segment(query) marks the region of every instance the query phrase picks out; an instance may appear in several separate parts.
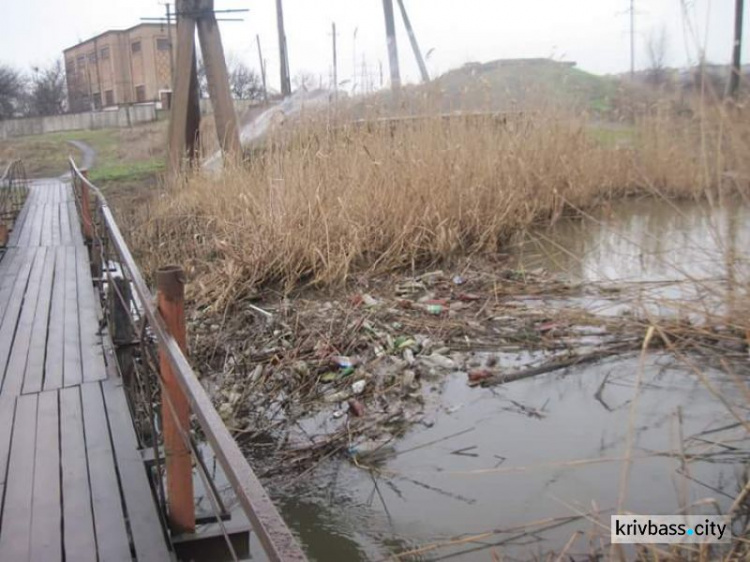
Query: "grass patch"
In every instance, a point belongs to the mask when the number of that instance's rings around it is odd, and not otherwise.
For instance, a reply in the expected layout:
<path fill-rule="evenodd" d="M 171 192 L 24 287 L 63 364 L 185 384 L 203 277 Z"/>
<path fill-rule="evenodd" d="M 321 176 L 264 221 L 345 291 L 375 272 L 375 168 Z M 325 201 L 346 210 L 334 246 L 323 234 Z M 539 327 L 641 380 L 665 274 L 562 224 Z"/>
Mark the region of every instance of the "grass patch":
<path fill-rule="evenodd" d="M 126 129 L 107 129 L 53 133 L 36 136 L 22 137 L 0 142 L 0 162 L 18 158 L 24 159 L 29 177 L 55 177 L 67 172 L 67 158 L 71 155 L 80 162 L 80 152 L 67 142 L 71 140 L 83 141 L 96 151 L 96 159 L 91 172 L 92 181 L 101 183 L 103 187 L 125 182 L 132 182 L 153 177 L 163 170 L 166 139 L 166 122 L 158 122 Z"/>

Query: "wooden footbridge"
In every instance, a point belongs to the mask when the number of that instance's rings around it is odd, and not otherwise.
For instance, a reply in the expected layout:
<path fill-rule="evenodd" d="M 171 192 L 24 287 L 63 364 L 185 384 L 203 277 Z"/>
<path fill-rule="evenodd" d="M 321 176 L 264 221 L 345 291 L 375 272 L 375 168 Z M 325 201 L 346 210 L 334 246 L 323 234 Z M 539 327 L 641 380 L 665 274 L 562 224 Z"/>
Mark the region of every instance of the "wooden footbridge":
<path fill-rule="evenodd" d="M 71 162 L 71 181 L 24 181 L 17 162 L 7 168 L 0 184 L 0 243 L 5 242 L 0 265 L 0 561 L 76 561 L 239 560 L 250 556 L 250 535 L 259 539 L 252 559 L 305 560 L 302 551 L 220 419 L 186 359 L 182 275 L 178 267 L 158 271 L 158 298 L 155 302 L 124 241 L 103 196 Z M 199 498 L 210 511 L 195 513 Z M 220 474 L 206 468 L 216 463 Z"/>

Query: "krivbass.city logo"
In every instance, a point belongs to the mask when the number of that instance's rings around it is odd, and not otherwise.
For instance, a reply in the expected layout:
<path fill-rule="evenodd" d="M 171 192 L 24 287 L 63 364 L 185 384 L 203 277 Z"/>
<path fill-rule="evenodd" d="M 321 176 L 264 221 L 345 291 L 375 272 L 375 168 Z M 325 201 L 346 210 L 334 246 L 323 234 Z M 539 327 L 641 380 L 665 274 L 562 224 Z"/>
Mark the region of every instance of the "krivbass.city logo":
<path fill-rule="evenodd" d="M 726 517 L 720 516 L 681 515 L 677 516 L 645 515 L 611 515 L 611 543 L 628 544 L 686 544 L 709 543 L 731 543 L 731 529 Z"/>

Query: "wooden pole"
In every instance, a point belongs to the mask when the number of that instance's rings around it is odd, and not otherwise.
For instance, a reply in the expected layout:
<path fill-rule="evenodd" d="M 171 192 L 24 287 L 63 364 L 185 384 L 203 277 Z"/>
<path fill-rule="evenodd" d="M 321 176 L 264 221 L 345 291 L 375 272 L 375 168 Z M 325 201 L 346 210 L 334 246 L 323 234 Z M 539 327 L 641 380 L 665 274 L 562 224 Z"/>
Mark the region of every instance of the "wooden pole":
<path fill-rule="evenodd" d="M 192 461 L 189 447 L 183 438 L 183 433 L 189 436 L 190 411 L 188 402 L 176 378 L 165 349 L 160 349 L 160 366 L 162 397 L 161 413 L 166 462 L 168 517 L 172 531 L 179 533 L 193 533 L 195 529 L 195 508 L 192 473 Z M 184 307 L 184 272 L 180 266 L 169 266 L 157 270 L 157 296 L 159 312 L 163 318 L 169 332 L 184 353 L 187 354 L 186 329 Z"/>
<path fill-rule="evenodd" d="M 741 75 L 741 62 L 742 48 L 743 30 L 744 8 L 744 0 L 736 0 L 735 7 L 735 18 L 734 37 L 732 61 L 731 72 L 727 92 L 730 97 L 736 99 L 739 91 Z"/>
<path fill-rule="evenodd" d="M 213 106 L 217 137 L 224 153 L 225 160 L 229 158 L 241 158 L 241 148 L 236 115 L 229 85 L 228 71 L 217 21 L 213 12 L 214 4 L 213 0 L 200 0 L 200 8 L 203 13 L 197 23 L 197 29 L 204 61 L 210 97 Z"/>
<path fill-rule="evenodd" d="M 281 89 L 282 95 L 285 97 L 291 95 L 291 86 L 287 45 L 284 22 L 282 0 L 276 0 L 279 48 Z"/>
<path fill-rule="evenodd" d="M 390 69 L 391 83 L 392 89 L 397 90 L 401 87 L 401 81 L 398 54 L 393 5 L 393 0 L 383 0 L 384 13 L 385 17 L 386 33 Z"/>
<path fill-rule="evenodd" d="M 174 78 L 174 87 L 172 105 L 170 116 L 169 151 L 168 168 L 170 176 L 175 177 L 181 172 L 182 162 L 187 153 L 187 144 L 186 139 L 195 136 L 195 131 L 189 131 L 187 126 L 190 122 L 189 113 L 192 77 L 191 73 L 194 66 L 195 48 L 195 20 L 189 17 L 177 15 L 177 43 L 176 74 Z M 177 14 L 183 13 L 187 10 L 194 9 L 192 3 L 185 0 L 177 0 L 176 5 Z"/>
<path fill-rule="evenodd" d="M 407 13 L 403 0 L 397 0 L 405 26 L 407 30 L 411 46 L 418 64 L 421 76 L 423 82 L 429 82 L 430 80 L 429 74 L 414 31 Z"/>
<path fill-rule="evenodd" d="M 333 88 L 335 96 L 337 98 L 338 88 L 338 69 L 337 46 L 337 39 L 336 24 L 334 21 L 332 24 L 333 62 Z"/>
<path fill-rule="evenodd" d="M 266 71 L 265 64 L 262 53 L 262 49 L 260 39 L 258 34 L 256 34 L 256 40 L 258 49 L 259 59 L 263 89 L 264 101 L 267 106 L 268 102 L 268 96 L 266 76 Z"/>

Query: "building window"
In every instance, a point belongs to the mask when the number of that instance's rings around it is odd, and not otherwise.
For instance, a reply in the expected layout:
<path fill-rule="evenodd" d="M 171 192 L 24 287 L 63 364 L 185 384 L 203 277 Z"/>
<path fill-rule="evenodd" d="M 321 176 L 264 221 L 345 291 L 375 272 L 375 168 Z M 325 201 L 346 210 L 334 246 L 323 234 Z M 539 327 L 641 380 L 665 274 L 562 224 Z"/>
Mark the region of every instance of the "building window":
<path fill-rule="evenodd" d="M 77 66 L 79 70 L 83 70 L 85 66 L 85 60 L 86 60 L 84 55 L 81 55 L 77 57 Z"/>
<path fill-rule="evenodd" d="M 170 43 L 168 39 L 164 38 L 157 38 L 157 50 L 160 51 L 169 51 L 170 49 Z"/>
<path fill-rule="evenodd" d="M 97 59 L 97 55 L 96 52 L 93 52 L 88 55 L 88 61 L 91 63 L 96 63 Z"/>
<path fill-rule="evenodd" d="M 99 109 L 101 109 L 102 105 L 101 106 L 102 98 L 100 93 L 94 93 L 93 96 L 94 108 L 98 110 Z"/>
<path fill-rule="evenodd" d="M 108 47 L 102 47 L 100 51 L 100 59 L 103 60 L 108 60 L 110 56 L 110 48 Z"/>
<path fill-rule="evenodd" d="M 140 103 L 146 101 L 146 93 L 145 86 L 141 85 L 142 86 L 137 86 L 135 89 L 136 98 L 136 102 Z"/>
<path fill-rule="evenodd" d="M 67 59 L 66 62 L 66 72 L 69 74 L 73 74 L 75 71 L 75 63 L 74 59 Z"/>
<path fill-rule="evenodd" d="M 113 106 L 115 103 L 114 93 L 113 90 L 109 90 L 105 91 L 105 102 L 106 106 Z"/>
<path fill-rule="evenodd" d="M 140 41 L 136 41 L 131 44 L 131 49 L 132 53 L 136 53 L 141 52 L 141 43 Z"/>

